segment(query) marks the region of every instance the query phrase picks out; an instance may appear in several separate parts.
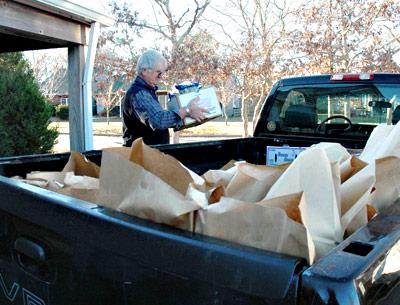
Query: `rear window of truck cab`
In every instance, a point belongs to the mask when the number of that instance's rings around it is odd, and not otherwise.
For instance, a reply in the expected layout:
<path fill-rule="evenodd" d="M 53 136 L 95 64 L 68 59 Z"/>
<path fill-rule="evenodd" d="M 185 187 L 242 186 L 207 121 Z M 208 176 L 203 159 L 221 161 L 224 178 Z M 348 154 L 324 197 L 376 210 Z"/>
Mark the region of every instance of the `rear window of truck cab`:
<path fill-rule="evenodd" d="M 341 83 L 283 86 L 278 88 L 273 97 L 273 104 L 268 114 L 266 128 L 268 133 L 324 135 L 335 135 L 346 134 L 346 137 L 364 137 L 369 135 L 374 127 L 379 124 L 396 124 L 400 117 L 400 84 L 362 83 L 346 82 Z"/>

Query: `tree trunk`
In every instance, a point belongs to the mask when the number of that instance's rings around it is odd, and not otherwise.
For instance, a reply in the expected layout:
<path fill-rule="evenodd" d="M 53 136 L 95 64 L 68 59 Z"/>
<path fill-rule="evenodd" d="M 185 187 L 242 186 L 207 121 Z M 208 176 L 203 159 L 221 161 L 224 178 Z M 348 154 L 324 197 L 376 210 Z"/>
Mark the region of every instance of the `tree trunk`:
<path fill-rule="evenodd" d="M 263 102 L 265 99 L 264 94 L 262 94 L 256 104 L 254 111 L 252 123 L 253 123 L 253 132 L 254 134 L 255 125 L 256 127 L 256 122 L 258 119 L 262 108 Z"/>
<path fill-rule="evenodd" d="M 180 132 L 182 131 L 175 131 L 174 133 L 173 131 L 172 143 L 175 144 L 179 143 L 180 141 Z"/>
<path fill-rule="evenodd" d="M 242 101 L 241 110 L 241 114 L 243 125 L 243 132 L 242 136 L 245 138 L 246 137 L 248 137 L 248 106 L 247 101 L 246 101 L 244 92 L 242 92 Z"/>
<path fill-rule="evenodd" d="M 225 125 L 228 126 L 228 116 L 226 112 L 226 106 L 223 104 L 222 106 L 224 119 Z"/>

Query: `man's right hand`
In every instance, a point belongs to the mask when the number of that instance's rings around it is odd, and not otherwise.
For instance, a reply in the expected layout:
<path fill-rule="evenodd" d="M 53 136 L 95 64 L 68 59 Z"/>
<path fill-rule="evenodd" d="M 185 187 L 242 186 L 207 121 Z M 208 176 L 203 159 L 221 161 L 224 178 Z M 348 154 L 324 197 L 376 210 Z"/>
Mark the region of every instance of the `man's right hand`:
<path fill-rule="evenodd" d="M 206 118 L 205 113 L 208 113 L 208 110 L 199 106 L 199 103 L 200 99 L 197 95 L 197 97 L 191 100 L 188 105 L 189 113 L 188 115 L 192 118 L 199 122 L 201 122 Z"/>

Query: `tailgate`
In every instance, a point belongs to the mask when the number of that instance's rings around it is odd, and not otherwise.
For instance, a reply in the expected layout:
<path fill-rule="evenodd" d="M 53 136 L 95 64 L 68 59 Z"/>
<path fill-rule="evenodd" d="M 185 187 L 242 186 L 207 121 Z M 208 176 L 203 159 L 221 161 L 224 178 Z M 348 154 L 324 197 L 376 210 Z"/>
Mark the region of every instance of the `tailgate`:
<path fill-rule="evenodd" d="M 381 212 L 364 227 L 353 234 L 334 249 L 325 257 L 317 262 L 305 271 L 301 277 L 301 285 L 300 304 L 305 305 L 336 304 L 345 305 L 398 305 L 400 301 L 400 199 L 394 204 Z"/>

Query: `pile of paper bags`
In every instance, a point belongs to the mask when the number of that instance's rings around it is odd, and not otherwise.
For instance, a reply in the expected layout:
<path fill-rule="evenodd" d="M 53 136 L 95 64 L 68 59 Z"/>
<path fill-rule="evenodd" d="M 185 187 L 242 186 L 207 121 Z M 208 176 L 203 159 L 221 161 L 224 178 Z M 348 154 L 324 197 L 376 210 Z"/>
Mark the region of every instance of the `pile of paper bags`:
<path fill-rule="evenodd" d="M 41 172 L 28 174 L 23 181 L 89 201 L 135 216 L 199 233 L 262 249 L 306 258 L 311 263 L 325 255 L 348 235 L 367 223 L 371 217 L 400 197 L 400 126 L 379 125 L 373 131 L 364 150 L 358 158 L 349 154 L 345 148 L 336 143 L 321 143 L 308 148 L 298 156 L 293 163 L 274 167 L 232 161 L 219 170 L 211 170 L 200 176 L 191 171 L 174 158 L 144 144 L 141 139 L 136 140 L 130 148 L 110 148 L 102 151 L 101 169 L 77 153 L 73 153 L 63 172 Z"/>

